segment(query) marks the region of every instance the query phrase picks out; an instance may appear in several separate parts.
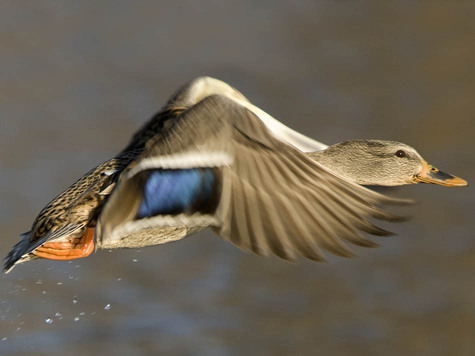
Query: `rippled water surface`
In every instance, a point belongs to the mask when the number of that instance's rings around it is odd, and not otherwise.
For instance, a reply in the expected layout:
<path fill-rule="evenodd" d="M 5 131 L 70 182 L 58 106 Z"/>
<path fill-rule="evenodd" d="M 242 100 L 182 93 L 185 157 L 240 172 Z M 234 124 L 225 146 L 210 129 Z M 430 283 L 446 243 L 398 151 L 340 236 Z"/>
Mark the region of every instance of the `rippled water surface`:
<path fill-rule="evenodd" d="M 196 75 L 213 75 L 237 87 L 252 101 L 288 125 L 328 144 L 351 138 L 374 138 L 400 140 L 417 148 L 427 160 L 442 169 L 474 182 L 475 170 L 475 4 L 471 2 L 386 2 L 310 1 L 288 2 L 107 1 L 91 3 L 73 1 L 9 2 L 0 3 L 0 222 L 2 229 L 1 255 L 5 255 L 46 203 L 93 166 L 111 157 L 127 143 L 129 136 L 159 108 L 176 88 Z M 417 198 L 420 204 L 407 210 L 414 219 L 403 224 L 388 226 L 400 236 L 380 239 L 380 249 L 355 249 L 360 258 L 349 260 L 330 257 L 329 265 L 302 261 L 295 265 L 244 253 L 207 231 L 176 243 L 139 250 L 100 251 L 85 259 L 68 262 L 36 261 L 19 266 L 9 275 L 0 277 L 0 354 L 5 355 L 76 355 L 105 352 L 121 355 L 139 354 L 268 355 L 320 354 L 325 355 L 475 355 L 475 260 L 474 187 L 456 189 L 420 185 L 386 191 L 393 195 Z"/>

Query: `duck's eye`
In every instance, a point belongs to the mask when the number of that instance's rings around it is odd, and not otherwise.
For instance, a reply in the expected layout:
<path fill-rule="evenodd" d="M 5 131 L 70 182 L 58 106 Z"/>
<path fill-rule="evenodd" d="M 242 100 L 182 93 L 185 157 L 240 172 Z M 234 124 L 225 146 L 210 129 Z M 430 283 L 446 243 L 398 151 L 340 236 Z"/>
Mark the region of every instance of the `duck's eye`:
<path fill-rule="evenodd" d="M 398 157 L 401 158 L 406 157 L 406 155 L 405 151 L 401 150 L 399 150 L 394 154 Z"/>

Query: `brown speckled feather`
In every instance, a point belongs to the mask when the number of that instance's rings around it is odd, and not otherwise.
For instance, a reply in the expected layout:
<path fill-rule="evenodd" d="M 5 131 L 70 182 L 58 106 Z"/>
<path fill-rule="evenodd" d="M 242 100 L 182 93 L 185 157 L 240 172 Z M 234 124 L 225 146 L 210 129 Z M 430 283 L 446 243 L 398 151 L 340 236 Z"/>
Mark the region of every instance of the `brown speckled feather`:
<path fill-rule="evenodd" d="M 43 208 L 33 223 L 30 231 L 21 235 L 22 239 L 5 258 L 5 269 L 7 273 L 17 263 L 24 262 L 35 257 L 30 253 L 46 242 L 58 240 L 69 241 L 82 236 L 85 232 L 87 227 L 95 226 L 97 217 L 122 171 L 135 159 L 140 155 L 149 140 L 161 130 L 166 130 L 168 126 L 184 109 L 179 107 L 170 107 L 159 112 L 146 123 L 133 137 L 125 149 L 118 155 L 112 159 L 92 169 Z"/>

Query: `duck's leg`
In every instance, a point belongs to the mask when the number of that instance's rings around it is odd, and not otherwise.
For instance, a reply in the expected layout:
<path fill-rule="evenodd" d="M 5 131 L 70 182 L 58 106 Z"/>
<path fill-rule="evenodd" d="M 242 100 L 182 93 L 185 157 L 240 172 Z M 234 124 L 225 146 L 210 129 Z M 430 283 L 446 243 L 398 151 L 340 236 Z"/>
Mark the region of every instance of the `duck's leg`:
<path fill-rule="evenodd" d="M 37 257 L 55 260 L 68 260 L 86 257 L 91 254 L 94 249 L 94 227 L 90 228 L 87 228 L 85 234 L 81 238 L 77 238 L 70 242 L 48 242 L 42 245 L 32 252 Z"/>

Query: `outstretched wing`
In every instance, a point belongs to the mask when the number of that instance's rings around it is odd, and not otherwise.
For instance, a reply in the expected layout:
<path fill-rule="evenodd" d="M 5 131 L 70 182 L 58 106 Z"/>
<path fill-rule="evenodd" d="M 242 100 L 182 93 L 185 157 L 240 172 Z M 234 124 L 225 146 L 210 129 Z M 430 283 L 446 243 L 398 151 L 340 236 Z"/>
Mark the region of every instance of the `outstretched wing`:
<path fill-rule="evenodd" d="M 302 134 L 286 126 L 258 107 L 254 105 L 241 93 L 237 89 L 222 81 L 215 78 L 205 76 L 196 78 L 179 88 L 164 107 L 169 109 L 179 107 L 190 107 L 209 96 L 214 95 L 221 95 L 233 100 L 240 105 L 248 109 L 259 118 L 276 138 L 289 144 L 304 152 L 313 152 L 326 149 L 328 146 Z"/>
<path fill-rule="evenodd" d="M 380 209 L 379 204 L 397 202 L 339 177 L 271 133 L 265 124 L 250 110 L 227 97 L 214 95 L 206 98 L 180 115 L 172 127 L 166 132 L 156 136 L 149 144 L 145 152 L 124 172 L 101 215 L 96 230 L 96 240 L 99 246 L 106 245 L 108 240 L 127 236 L 131 246 L 137 246 L 133 233 L 147 228 L 194 227 L 210 226 L 218 234 L 243 249 L 262 255 L 271 253 L 290 261 L 299 255 L 315 260 L 324 260 L 322 248 L 342 256 L 352 256 L 343 239 L 364 246 L 376 246 L 362 234 L 386 235 L 390 233 L 373 225 L 368 219 L 398 220 L 395 216 Z"/>

